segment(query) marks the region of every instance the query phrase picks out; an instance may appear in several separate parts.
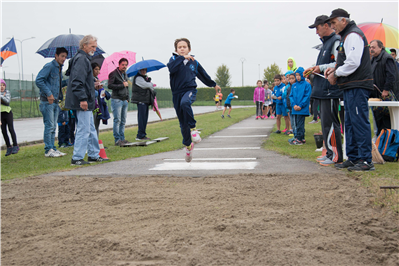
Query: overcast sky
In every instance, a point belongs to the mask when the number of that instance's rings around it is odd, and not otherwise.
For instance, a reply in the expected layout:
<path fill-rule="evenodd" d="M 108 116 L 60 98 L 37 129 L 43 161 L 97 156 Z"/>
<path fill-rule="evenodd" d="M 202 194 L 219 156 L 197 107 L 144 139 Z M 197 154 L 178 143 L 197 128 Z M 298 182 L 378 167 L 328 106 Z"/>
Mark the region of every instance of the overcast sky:
<path fill-rule="evenodd" d="M 288 57 L 294 57 L 298 66 L 308 67 L 315 63 L 318 51 L 311 48 L 321 42 L 315 30 L 307 27 L 314 22 L 315 17 L 322 14 L 329 15 L 333 9 L 343 8 L 349 12 L 351 17 L 356 23 L 373 22 L 382 22 L 398 28 L 398 1 L 384 2 L 347 2 L 234 2 L 84 2 L 30 2 L 2 1 L 1 18 L 1 47 L 9 41 L 7 37 L 23 40 L 33 36 L 36 38 L 23 42 L 23 63 L 25 76 L 38 73 L 45 63 L 52 61 L 36 53 L 37 49 L 49 39 L 61 34 L 68 34 L 70 27 L 73 34 L 91 34 L 98 37 L 98 44 L 107 52 L 106 56 L 123 49 L 137 52 L 136 59 L 156 59 L 166 64 L 174 50 L 173 43 L 176 38 L 186 37 L 191 41 L 192 53 L 212 78 L 215 78 L 216 68 L 223 64 L 227 65 L 232 76 L 232 86 L 242 86 L 242 67 L 241 58 L 245 58 L 244 67 L 244 85 L 254 86 L 266 67 L 275 62 L 285 72 L 287 68 L 286 63 Z M 148 74 L 159 87 L 169 87 L 169 71 L 165 68 Z M 7 59 L 3 65 L 3 71 L 7 73 L 19 74 L 18 59 L 16 55 Z M 16 41 L 17 49 L 20 55 L 21 43 Z M 199 87 L 205 86 L 198 81 Z"/>

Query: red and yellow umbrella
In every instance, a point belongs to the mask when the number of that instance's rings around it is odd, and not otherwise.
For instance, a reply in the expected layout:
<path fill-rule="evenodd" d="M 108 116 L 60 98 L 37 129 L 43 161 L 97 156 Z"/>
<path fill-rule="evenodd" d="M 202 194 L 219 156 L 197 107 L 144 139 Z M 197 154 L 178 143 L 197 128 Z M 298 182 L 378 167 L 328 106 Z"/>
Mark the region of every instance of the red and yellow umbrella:
<path fill-rule="evenodd" d="M 369 22 L 365 23 L 362 23 L 357 25 L 363 32 L 364 33 L 366 37 L 368 42 L 377 39 L 383 42 L 384 46 L 386 47 L 395 48 L 399 48 L 399 33 L 398 29 L 392 26 L 382 23 L 376 23 Z"/>

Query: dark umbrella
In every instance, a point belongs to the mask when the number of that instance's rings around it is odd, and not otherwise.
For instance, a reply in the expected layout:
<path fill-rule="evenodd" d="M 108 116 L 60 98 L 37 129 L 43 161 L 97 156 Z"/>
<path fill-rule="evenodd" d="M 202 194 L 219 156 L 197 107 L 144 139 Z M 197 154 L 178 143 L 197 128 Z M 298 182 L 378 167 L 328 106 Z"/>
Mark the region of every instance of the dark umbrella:
<path fill-rule="evenodd" d="M 80 40 L 85 36 L 83 35 L 69 34 L 64 34 L 53 38 L 44 43 L 36 52 L 46 58 L 52 58 L 55 56 L 56 50 L 58 47 L 62 47 L 66 48 L 68 52 L 68 56 L 67 57 L 68 59 L 73 57 L 77 52 L 79 48 L 79 44 Z M 97 46 L 97 48 L 94 54 L 95 55 L 105 53 L 100 46 Z"/>
<path fill-rule="evenodd" d="M 102 65 L 104 60 L 105 59 L 103 55 L 99 54 L 94 56 L 93 56 L 91 60 L 91 63 L 97 63 L 100 67 L 100 69 Z"/>

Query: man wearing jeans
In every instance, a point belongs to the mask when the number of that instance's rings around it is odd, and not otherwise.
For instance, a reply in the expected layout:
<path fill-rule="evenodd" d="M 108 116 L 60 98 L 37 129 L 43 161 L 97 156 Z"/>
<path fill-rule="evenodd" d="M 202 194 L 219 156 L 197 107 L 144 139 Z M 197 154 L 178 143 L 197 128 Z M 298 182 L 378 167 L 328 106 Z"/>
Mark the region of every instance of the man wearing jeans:
<path fill-rule="evenodd" d="M 55 59 L 45 65 L 36 78 L 36 84 L 40 91 L 40 110 L 43 116 L 44 128 L 44 134 L 43 138 L 45 146 L 45 157 L 58 157 L 67 155 L 57 150 L 54 144 L 59 110 L 58 102 L 63 98 L 61 88 L 66 86 L 67 80 L 62 81 L 62 66 L 68 55 L 68 52 L 63 46 L 56 49 Z"/>
<path fill-rule="evenodd" d="M 66 74 L 70 76 L 66 96 L 65 108 L 76 110 L 76 116 L 78 120 L 73 154 L 71 162 L 71 165 L 83 165 L 92 162 L 101 162 L 107 160 L 99 156 L 100 151 L 97 134 L 95 129 L 92 111 L 95 109 L 95 89 L 92 69 L 90 60 L 96 50 L 97 44 L 97 38 L 91 35 L 85 35 L 79 44 L 79 49 L 77 53 L 69 62 L 69 67 Z M 88 162 L 84 161 L 86 150 L 88 153 Z"/>
<path fill-rule="evenodd" d="M 128 103 L 129 97 L 127 77 L 126 70 L 128 65 L 128 61 L 125 57 L 119 60 L 119 67 L 117 68 L 109 74 L 108 84 L 108 88 L 112 90 L 111 101 L 111 107 L 113 114 L 114 118 L 113 123 L 113 133 L 115 145 L 120 146 L 130 142 L 125 139 L 124 133 L 128 107 Z"/>

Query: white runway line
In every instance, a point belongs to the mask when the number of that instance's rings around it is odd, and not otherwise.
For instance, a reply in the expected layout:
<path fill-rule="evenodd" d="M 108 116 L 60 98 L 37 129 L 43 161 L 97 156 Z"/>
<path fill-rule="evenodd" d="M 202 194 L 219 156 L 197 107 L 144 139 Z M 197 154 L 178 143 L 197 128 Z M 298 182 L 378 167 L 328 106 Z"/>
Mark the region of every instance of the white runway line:
<path fill-rule="evenodd" d="M 256 150 L 261 148 L 259 147 L 228 147 L 224 148 L 195 148 L 195 151 L 199 151 L 203 150 L 201 151 L 212 150 Z"/>
<path fill-rule="evenodd" d="M 230 129 L 269 129 L 274 127 L 233 127 L 231 128 L 227 128 Z"/>
<path fill-rule="evenodd" d="M 169 163 L 157 164 L 154 168 L 148 169 L 151 170 L 161 171 L 176 170 L 230 170 L 235 170 L 239 169 L 252 170 L 256 167 L 257 163 L 258 162 L 246 162 L 238 163 L 240 162 L 223 163 L 217 162 L 219 163 L 195 163 L 191 162 L 191 163 L 184 162 L 182 163 Z"/>
<path fill-rule="evenodd" d="M 255 158 L 193 158 L 193 161 L 254 161 L 257 159 Z M 166 161 L 183 161 L 186 159 L 163 159 Z"/>
<path fill-rule="evenodd" d="M 267 137 L 267 135 L 238 135 L 236 136 L 209 136 L 209 138 L 246 138 L 261 137 Z"/>

